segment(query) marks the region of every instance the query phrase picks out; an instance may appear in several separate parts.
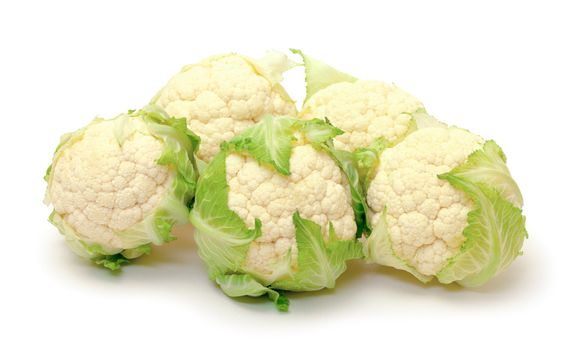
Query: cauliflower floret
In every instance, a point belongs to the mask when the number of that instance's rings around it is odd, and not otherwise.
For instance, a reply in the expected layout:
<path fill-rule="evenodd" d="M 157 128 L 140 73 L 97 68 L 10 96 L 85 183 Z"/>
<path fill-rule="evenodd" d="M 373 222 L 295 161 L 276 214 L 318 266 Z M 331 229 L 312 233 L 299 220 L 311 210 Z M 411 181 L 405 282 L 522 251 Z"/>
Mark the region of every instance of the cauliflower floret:
<path fill-rule="evenodd" d="M 438 179 L 437 175 L 448 172 L 465 161 L 470 154 L 482 146 L 483 139 L 467 131 L 456 128 L 424 128 L 413 133 L 395 147 L 387 149 L 382 154 L 378 171 L 369 187 L 367 199 L 370 208 L 373 213 L 373 225 L 376 225 L 385 206 L 387 210 L 386 219 L 389 233 L 395 253 L 424 275 L 435 275 L 444 265 L 447 259 L 457 254 L 465 238 L 462 233 L 467 224 L 467 213 L 473 209 L 473 203 L 465 193 L 452 187 L 449 182 Z"/>
<path fill-rule="evenodd" d="M 248 127 L 254 124 L 266 115 L 280 115 L 295 116 L 296 112 L 295 104 L 287 95 L 279 84 L 273 82 L 271 78 L 260 73 L 260 67 L 255 66 L 250 59 L 234 54 L 210 57 L 196 65 L 187 66 L 179 73 L 173 77 L 159 93 L 155 99 L 155 103 L 166 110 L 172 117 L 185 117 L 189 128 L 201 137 L 201 144 L 198 153 L 198 158 L 208 162 L 216 155 L 222 142 L 227 141 Z M 278 66 L 275 55 L 271 56 L 273 66 Z M 287 67 L 278 67 L 284 71 Z"/>
<path fill-rule="evenodd" d="M 48 195 L 56 213 L 60 215 L 67 224 L 72 227 L 85 242 L 100 245 L 109 249 L 134 248 L 125 246 L 115 232 L 127 229 L 141 221 L 158 206 L 161 196 L 170 186 L 174 176 L 168 167 L 156 164 L 164 148 L 163 141 L 149 134 L 141 119 L 130 119 L 131 126 L 137 131 L 131 133 L 120 145 L 116 135 L 116 125 L 114 120 L 102 121 L 90 124 L 85 130 L 81 138 L 63 149 L 53 167 L 51 183 L 48 189 Z"/>
<path fill-rule="evenodd" d="M 324 239 L 328 240 L 328 223 L 332 223 L 338 238 L 344 241 L 355 238 L 356 227 L 349 186 L 346 178 L 334 161 L 325 153 L 316 151 L 311 145 L 299 145 L 293 148 L 290 160 L 291 176 L 285 176 L 249 157 L 231 153 L 226 159 L 226 177 L 229 188 L 228 204 L 230 209 L 237 213 L 245 222 L 249 228 L 253 228 L 256 218 L 260 219 L 262 226 L 262 235 L 251 244 L 244 264 L 246 268 L 265 275 L 271 275 L 275 266 L 291 251 L 293 269 L 297 267 L 297 248 L 295 242 L 295 230 L 292 217 L 297 209 L 302 217 L 312 220 L 321 226 Z"/>
<path fill-rule="evenodd" d="M 330 85 L 314 94 L 305 104 L 300 116 L 305 119 L 318 118 L 323 119 L 328 118 L 332 124 L 346 132 L 335 138 L 335 145 L 339 148 L 344 150 L 353 151 L 359 148 L 370 146 L 376 138 L 383 137 L 390 142 L 396 142 L 409 131 L 413 113 L 423 108 L 422 103 L 410 94 L 395 86 L 376 81 L 368 81 L 361 80 L 354 82 L 342 82 Z"/>

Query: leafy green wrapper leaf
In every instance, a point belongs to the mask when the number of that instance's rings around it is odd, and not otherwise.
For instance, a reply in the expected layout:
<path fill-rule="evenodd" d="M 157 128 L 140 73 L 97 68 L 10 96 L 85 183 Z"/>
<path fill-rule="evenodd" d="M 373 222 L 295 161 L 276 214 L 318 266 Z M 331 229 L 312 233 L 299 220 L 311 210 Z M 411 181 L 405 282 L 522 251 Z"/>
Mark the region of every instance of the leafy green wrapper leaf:
<path fill-rule="evenodd" d="M 378 138 L 369 147 L 357 149 L 352 153 L 355 160 L 355 163 L 362 186 L 363 193 L 366 193 L 371 182 L 376 174 L 380 161 L 380 157 L 382 153 L 390 144 L 383 138 Z"/>
<path fill-rule="evenodd" d="M 349 183 L 351 195 L 352 205 L 357 225 L 356 237 L 359 238 L 364 234 L 368 234 L 371 230 L 370 226 L 367 219 L 367 205 L 361 180 L 358 171 L 357 160 L 354 153 L 335 149 L 329 144 L 325 149 L 335 161 L 347 178 Z"/>
<path fill-rule="evenodd" d="M 190 220 L 195 228 L 195 238 L 201 256 L 208 266 L 211 279 L 215 279 L 219 276 L 227 273 L 238 271 L 246 255 L 250 243 L 261 235 L 261 224 L 257 220 L 255 229 L 249 229 L 238 215 L 228 207 L 228 195 L 229 187 L 226 181 L 226 152 L 222 151 L 213 159 L 199 180 L 194 207 L 190 214 Z"/>
<path fill-rule="evenodd" d="M 285 175 L 290 175 L 289 164 L 294 139 L 292 126 L 296 123 L 294 119 L 286 117 L 277 117 L 267 116 L 254 126 L 246 130 L 241 134 L 231 140 L 228 144 L 234 151 L 241 152 L 246 152 L 260 162 L 271 164 L 279 172 Z"/>
<path fill-rule="evenodd" d="M 462 285 L 470 287 L 480 286 L 505 269 L 515 258 L 521 254 L 521 249 L 527 234 L 525 227 L 525 219 L 520 209 L 504 198 L 498 191 L 483 184 L 476 185 L 458 177 L 448 174 L 442 177 L 448 181 L 454 186 L 463 190 L 474 200 L 477 208 L 468 214 L 468 224 L 463 233 L 466 239 L 459 254 L 450 259 L 447 264 L 437 275 L 440 282 L 445 283 L 457 282 Z"/>
<path fill-rule="evenodd" d="M 304 100 L 304 104 L 316 93 L 320 90 L 337 83 L 344 82 L 354 82 L 358 79 L 346 73 L 342 72 L 319 60 L 317 60 L 305 54 L 301 50 L 293 49 L 289 49 L 292 53 L 300 55 L 303 60 L 305 69 L 306 91 L 306 95 Z"/>
<path fill-rule="evenodd" d="M 269 299 L 273 301 L 279 311 L 288 312 L 289 304 L 289 300 L 283 295 L 276 291 L 261 284 L 248 274 L 231 274 L 229 275 L 221 275 L 216 278 L 216 282 L 221 288 L 225 294 L 231 297 L 238 297 L 245 296 L 258 297 L 267 294 Z"/>
<path fill-rule="evenodd" d="M 472 154 L 465 163 L 454 169 L 451 173 L 458 177 L 469 179 L 472 183 L 482 183 L 486 184 L 500 192 L 503 197 L 520 209 L 523 205 L 523 197 L 517 184 L 512 177 L 506 164 L 506 156 L 500 147 L 493 141 L 487 141 L 480 150 Z"/>
<path fill-rule="evenodd" d="M 445 283 L 456 282 L 464 286 L 475 287 L 483 284 L 509 266 L 514 259 L 521 254 L 521 249 L 527 234 L 525 226 L 525 219 L 520 208 L 513 205 L 522 203 L 520 191 L 510 175 L 505 164 L 505 157 L 501 149 L 492 141 L 487 141 L 482 148 L 469 156 L 467 161 L 450 172 L 439 176 L 456 188 L 461 190 L 468 194 L 475 204 L 475 209 L 468 214 L 468 225 L 463 232 L 466 240 L 461 249 L 460 253 L 450 259 L 445 266 L 437 275 L 440 282 Z"/>
<path fill-rule="evenodd" d="M 324 288 L 334 288 L 335 281 L 346 268 L 346 260 L 357 259 L 364 257 L 361 244 L 357 241 L 353 240 L 338 240 L 335 236 L 332 226 L 330 228 L 333 232 L 328 243 L 324 241 L 321 231 L 321 227 L 313 221 L 301 218 L 297 211 L 293 216 L 293 220 L 296 231 L 296 240 L 298 251 L 298 271 L 294 274 L 293 278 L 276 282 L 272 284 L 272 288 L 282 289 L 296 291 L 307 291 L 318 290 Z"/>
<path fill-rule="evenodd" d="M 309 142 L 315 145 L 320 144 L 326 143 L 331 140 L 335 137 L 344 133 L 342 130 L 334 126 L 327 120 L 323 120 L 315 118 L 310 120 L 300 120 L 296 121 L 295 127 L 300 131 Z"/>
<path fill-rule="evenodd" d="M 115 271 L 120 270 L 121 266 L 129 262 L 129 259 L 124 258 L 121 254 L 117 254 L 115 255 L 107 256 L 103 256 L 99 258 L 92 260 L 98 265 L 100 265 L 112 271 Z"/>

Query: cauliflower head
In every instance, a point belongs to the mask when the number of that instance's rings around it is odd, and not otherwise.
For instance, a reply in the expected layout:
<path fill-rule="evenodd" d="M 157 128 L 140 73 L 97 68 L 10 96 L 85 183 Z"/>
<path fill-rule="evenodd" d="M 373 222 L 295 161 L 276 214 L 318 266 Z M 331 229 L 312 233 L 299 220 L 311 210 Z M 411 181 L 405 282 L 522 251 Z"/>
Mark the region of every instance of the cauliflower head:
<path fill-rule="evenodd" d="M 187 130 L 185 120 L 171 118 L 157 107 L 149 106 L 142 110 L 120 115 L 113 119 L 107 120 L 98 118 L 82 129 L 64 136 L 54 155 L 46 177 L 47 182 L 46 201 L 54 206 L 49 220 L 58 228 L 76 253 L 110 269 L 118 269 L 123 262 L 149 252 L 151 243 L 160 244 L 172 240 L 171 229 L 173 225 L 187 223 L 188 205 L 193 196 L 196 184 L 194 153 L 198 146 L 198 138 Z"/>
<path fill-rule="evenodd" d="M 244 264 L 245 269 L 256 272 L 267 280 L 274 280 L 281 271 L 274 270 L 281 260 L 291 253 L 290 263 L 293 269 L 297 269 L 297 248 L 295 244 L 295 231 L 292 216 L 297 211 L 301 217 L 307 218 L 320 225 L 323 238 L 328 239 L 328 224 L 332 224 L 338 237 L 343 240 L 355 239 L 356 225 L 348 182 L 342 171 L 326 153 L 315 150 L 310 144 L 294 146 L 290 160 L 291 172 L 289 176 L 285 176 L 264 165 L 260 164 L 252 157 L 233 153 L 226 158 L 226 179 L 229 186 L 228 207 L 237 213 L 250 229 L 254 228 L 256 217 L 262 224 L 261 236 L 254 240 L 250 246 Z"/>
<path fill-rule="evenodd" d="M 376 140 L 382 139 L 391 144 L 395 144 L 401 140 L 409 133 L 417 128 L 417 118 L 431 118 L 426 115 L 423 104 L 416 98 L 393 84 L 388 84 L 378 81 L 359 80 L 347 74 L 338 71 L 324 63 L 308 56 L 297 50 L 292 50 L 303 57 L 306 73 L 306 97 L 299 118 L 307 119 L 318 118 L 323 119 L 327 118 L 334 125 L 345 131 L 335 138 L 335 146 L 343 150 L 352 151 L 371 146 Z"/>
<path fill-rule="evenodd" d="M 366 244 L 369 260 L 411 272 L 421 280 L 427 281 L 434 275 L 443 283 L 457 282 L 467 286 L 481 285 L 508 266 L 519 254 L 526 235 L 525 220 L 521 213 L 522 199 L 519 189 L 509 173 L 502 150 L 492 141 L 485 142 L 481 137 L 462 129 L 451 127 L 427 127 L 414 132 L 397 145 L 383 151 L 374 177 L 368 186 L 367 199 L 374 229 Z"/>
<path fill-rule="evenodd" d="M 345 260 L 362 257 L 362 247 L 356 239 L 362 229 L 364 198 L 360 193 L 359 180 L 353 165 L 344 158 L 345 154 L 331 147 L 330 139 L 342 132 L 321 120 L 302 121 L 284 117 L 266 117 L 261 122 L 230 141 L 208 166 L 198 183 L 196 201 L 190 217 L 196 229 L 195 236 L 200 255 L 208 265 L 210 275 L 229 296 L 268 294 L 280 308 L 287 308 L 287 302 L 273 289 L 303 291 L 333 288 L 336 278 L 346 269 Z"/>
<path fill-rule="evenodd" d="M 218 153 L 220 144 L 228 140 L 259 121 L 264 115 L 274 115 L 295 116 L 296 112 L 295 104 L 279 83 L 282 79 L 282 73 L 292 66 L 286 55 L 276 52 L 271 52 L 260 61 L 236 54 L 219 55 L 208 58 L 197 64 L 185 66 L 179 73 L 172 77 L 163 89 L 153 98 L 152 102 L 163 108 L 172 116 L 186 118 L 188 127 L 201 138 L 201 146 L 196 157 L 205 162 L 209 162 Z"/>

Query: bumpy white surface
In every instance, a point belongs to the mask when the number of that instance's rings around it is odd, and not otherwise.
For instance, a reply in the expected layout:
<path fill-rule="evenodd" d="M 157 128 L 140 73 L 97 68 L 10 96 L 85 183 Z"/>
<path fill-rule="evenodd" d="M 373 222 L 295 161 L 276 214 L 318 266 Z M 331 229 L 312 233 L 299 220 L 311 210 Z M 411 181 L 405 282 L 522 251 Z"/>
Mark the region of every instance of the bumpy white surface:
<path fill-rule="evenodd" d="M 345 131 L 345 134 L 335 137 L 335 145 L 340 149 L 352 151 L 359 148 L 370 146 L 375 139 L 382 137 L 391 142 L 397 141 L 408 131 L 412 118 L 410 114 L 422 108 L 422 103 L 410 94 L 395 86 L 376 81 L 358 81 L 353 83 L 347 82 L 334 84 L 317 92 L 308 100 L 300 114 L 303 119 L 319 118 L 323 119 L 327 117 L 335 126 Z"/>
<path fill-rule="evenodd" d="M 141 221 L 156 208 L 162 195 L 170 186 L 173 176 L 167 167 L 155 164 L 163 149 L 163 142 L 147 133 L 142 121 L 135 119 L 129 120 L 137 130 L 126 139 L 121 147 L 115 138 L 113 121 L 107 121 L 91 124 L 85 131 L 82 138 L 62 150 L 60 155 L 53 165 L 52 178 L 48 193 L 55 210 L 86 242 L 99 244 L 111 248 L 124 248 L 120 239 L 116 236 L 115 232 L 127 229 Z"/>
<path fill-rule="evenodd" d="M 252 158 L 234 154 L 229 155 L 226 160 L 227 181 L 229 185 L 229 208 L 234 211 L 253 229 L 256 217 L 262 221 L 262 236 L 255 240 L 250 246 L 245 263 L 246 267 L 264 274 L 272 274 L 272 265 L 279 261 L 291 250 L 293 267 L 297 266 L 297 248 L 295 242 L 295 231 L 292 219 L 293 214 L 297 209 L 303 218 L 310 219 L 321 225 L 323 236 L 328 240 L 328 222 L 332 223 L 339 239 L 345 240 L 355 238 L 356 226 L 351 201 L 350 189 L 346 177 L 331 158 L 324 153 L 317 151 L 309 145 L 293 147 L 290 163 L 291 176 L 281 175 L 271 168 L 260 164 Z"/>
<path fill-rule="evenodd" d="M 483 140 L 478 136 L 457 128 L 427 128 L 416 131 L 396 146 L 383 152 L 378 172 L 369 187 L 367 201 L 374 214 L 372 223 L 376 225 L 384 207 L 387 207 L 387 225 L 395 253 L 424 275 L 434 275 L 441 269 L 448 258 L 458 253 L 461 246 L 465 239 L 462 232 L 467 224 L 467 215 L 473 206 L 471 200 L 461 191 L 455 189 L 446 181 L 438 179 L 436 175 L 448 172 L 465 161 L 470 154 L 482 145 Z"/>
<path fill-rule="evenodd" d="M 185 117 L 189 128 L 201 138 L 201 144 L 197 156 L 208 163 L 217 153 L 221 142 L 227 141 L 268 114 L 294 116 L 296 115 L 295 103 L 284 98 L 280 91 L 281 87 L 275 86 L 265 77 L 259 74 L 248 60 L 238 55 L 231 55 L 216 56 L 186 68 L 171 79 L 160 93 L 156 103 L 174 117 Z"/>

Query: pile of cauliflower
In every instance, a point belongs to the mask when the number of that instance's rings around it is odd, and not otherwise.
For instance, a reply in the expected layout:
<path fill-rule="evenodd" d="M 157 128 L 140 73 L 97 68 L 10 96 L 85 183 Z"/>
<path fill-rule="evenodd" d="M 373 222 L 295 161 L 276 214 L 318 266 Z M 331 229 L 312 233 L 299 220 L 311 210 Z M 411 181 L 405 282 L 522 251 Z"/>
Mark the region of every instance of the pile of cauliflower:
<path fill-rule="evenodd" d="M 356 78 L 294 49 L 298 63 L 282 53 L 271 52 L 259 60 L 236 54 L 217 55 L 183 68 L 144 107 L 107 119 L 98 118 L 79 130 L 63 136 L 45 176 L 48 185 L 44 202 L 54 207 L 49 219 L 77 254 L 114 271 L 141 255 L 151 253 L 152 246 L 172 241 L 174 226 L 193 227 L 180 234 L 193 234 L 210 277 L 230 297 L 267 295 L 282 312 L 290 305 L 283 291 L 311 291 L 334 287 L 336 279 L 346 270 L 348 260 L 358 259 L 406 271 L 425 283 L 433 279 L 445 284 L 454 282 L 469 287 L 478 287 L 507 268 L 520 254 L 526 234 L 522 194 L 507 168 L 505 155 L 496 143 L 459 127 L 449 126 L 430 115 L 420 100 L 393 84 Z M 300 65 L 305 69 L 306 96 L 299 111 L 281 84 L 283 73 Z"/>

